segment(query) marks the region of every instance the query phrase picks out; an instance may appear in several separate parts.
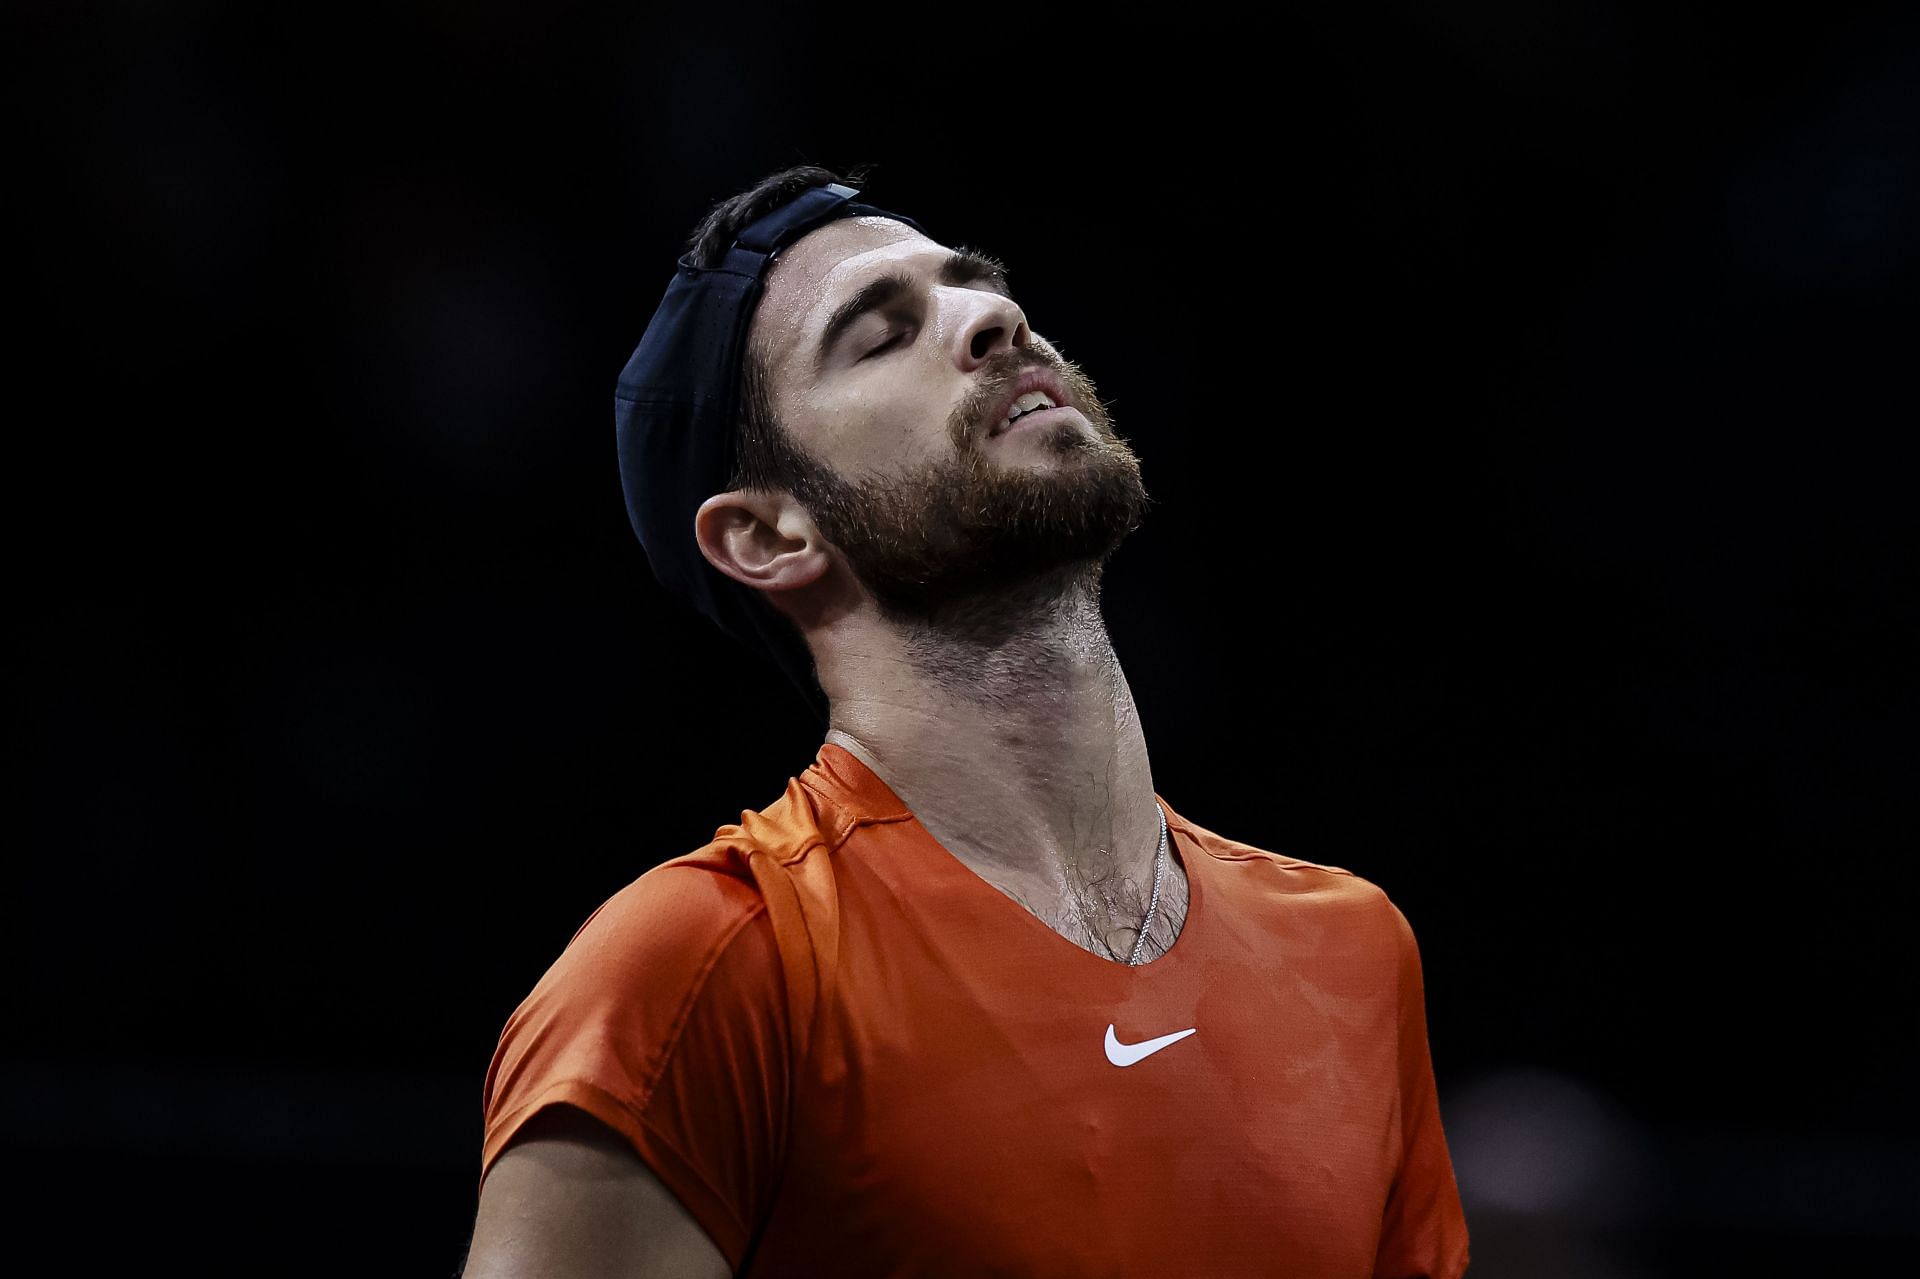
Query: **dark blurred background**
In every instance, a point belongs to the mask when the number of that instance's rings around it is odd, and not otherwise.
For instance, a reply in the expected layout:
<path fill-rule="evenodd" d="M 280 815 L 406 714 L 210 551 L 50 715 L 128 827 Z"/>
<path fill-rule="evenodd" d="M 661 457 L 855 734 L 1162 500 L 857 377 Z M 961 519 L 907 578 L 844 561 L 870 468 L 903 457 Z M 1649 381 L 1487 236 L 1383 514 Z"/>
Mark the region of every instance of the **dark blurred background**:
<path fill-rule="evenodd" d="M 1423 945 L 1433 1056 L 1481 1279 L 1889 1271 L 1920 1243 L 1920 1141 L 1912 1085 L 1916 579 L 1914 355 L 1920 322 L 1920 24 L 1902 4 L 1775 7 L 1471 1 L 1287 14 L 987 9 L 398 4 L 357 10 L 198 3 L 13 6 L 11 261 L 14 826 L 4 1146 L 28 1184 L 18 1220 L 82 1272 L 164 1259 L 196 1272 L 455 1274 L 476 1208 L 482 1077 L 504 1020 L 594 907 L 641 872 L 774 799 L 819 743 L 783 685 L 658 590 L 626 522 L 613 453 L 612 388 L 692 226 L 711 203 L 788 164 L 875 165 L 868 198 L 1005 258 L 1032 323 L 1093 374 L 1159 504 L 1110 569 L 1107 610 L 1170 802 L 1222 834 L 1365 875 L 1402 906 Z"/>

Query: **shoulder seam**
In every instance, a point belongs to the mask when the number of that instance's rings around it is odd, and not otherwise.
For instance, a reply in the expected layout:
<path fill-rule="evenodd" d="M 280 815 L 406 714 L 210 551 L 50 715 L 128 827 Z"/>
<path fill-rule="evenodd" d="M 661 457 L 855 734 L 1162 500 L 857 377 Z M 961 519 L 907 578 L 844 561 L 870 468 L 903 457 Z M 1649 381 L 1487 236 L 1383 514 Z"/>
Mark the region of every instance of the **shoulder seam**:
<path fill-rule="evenodd" d="M 1271 853 L 1227 854 L 1210 850 L 1203 850 L 1217 860 L 1250 862 L 1263 861 L 1286 867 L 1320 871 L 1331 874 L 1359 878 L 1357 873 L 1347 868 L 1318 863 Z"/>
<path fill-rule="evenodd" d="M 678 1048 L 679 1040 L 695 1006 L 717 964 L 745 928 L 768 909 L 761 899 L 728 928 L 703 960 L 666 1033 L 664 1047 L 660 1055 L 658 1068 L 647 1081 L 645 1090 L 638 1103 L 642 1112 L 649 1106 L 655 1089 Z"/>
<path fill-rule="evenodd" d="M 838 852 L 858 829 L 867 826 L 892 824 L 911 819 L 911 813 L 892 813 L 877 815 L 855 815 L 836 803 L 831 805 L 835 816 L 831 831 L 811 836 L 788 855 L 775 854 L 775 859 L 782 867 L 791 866 L 803 859 L 817 847 L 830 856 Z"/>
<path fill-rule="evenodd" d="M 825 783 L 807 773 L 796 776 L 798 783 L 833 809 L 836 814 L 843 818 L 852 818 L 848 823 L 848 831 L 861 825 L 889 823 L 908 819 L 913 815 L 903 808 L 875 814 L 855 814 L 847 807 L 836 787 Z"/>
<path fill-rule="evenodd" d="M 1181 829 L 1207 856 L 1219 861 L 1264 861 L 1285 867 L 1294 867 L 1356 878 L 1363 878 L 1350 869 L 1316 862 L 1248 845 L 1199 826 L 1184 816 L 1175 815 L 1168 825 Z"/>

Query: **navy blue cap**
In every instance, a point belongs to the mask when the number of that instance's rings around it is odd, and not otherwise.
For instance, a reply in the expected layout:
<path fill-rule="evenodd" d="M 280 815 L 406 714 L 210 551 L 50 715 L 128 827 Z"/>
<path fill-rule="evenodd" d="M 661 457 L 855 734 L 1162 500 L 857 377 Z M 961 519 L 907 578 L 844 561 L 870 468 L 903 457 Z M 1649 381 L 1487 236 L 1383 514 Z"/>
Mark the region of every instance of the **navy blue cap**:
<path fill-rule="evenodd" d="M 796 630 L 756 591 L 715 570 L 698 550 L 693 521 L 702 501 L 725 490 L 735 463 L 733 443 L 743 356 L 751 319 L 764 290 L 766 271 L 784 247 L 827 222 L 849 216 L 881 216 L 921 229 L 911 218 L 851 201 L 858 190 L 838 183 L 810 188 L 742 230 L 719 264 L 703 270 L 684 257 L 618 382 L 615 405 L 619 463 L 630 520 L 658 580 L 744 645 L 766 657 L 784 672 L 824 728 L 829 708 L 815 678 L 811 656 Z"/>

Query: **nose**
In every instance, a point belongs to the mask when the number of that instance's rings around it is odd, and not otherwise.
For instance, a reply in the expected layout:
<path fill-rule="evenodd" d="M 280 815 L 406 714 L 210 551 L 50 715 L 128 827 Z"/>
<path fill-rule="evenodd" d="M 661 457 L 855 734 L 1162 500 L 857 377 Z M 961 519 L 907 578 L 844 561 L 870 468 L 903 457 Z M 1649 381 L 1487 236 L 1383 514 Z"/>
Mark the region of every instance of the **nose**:
<path fill-rule="evenodd" d="M 973 288 L 961 288 L 953 291 L 960 296 L 961 320 L 956 326 L 955 360 L 963 370 L 970 371 L 997 354 L 1013 348 L 1025 348 L 1031 344 L 1032 336 L 1021 307 L 1011 299 L 997 293 Z"/>

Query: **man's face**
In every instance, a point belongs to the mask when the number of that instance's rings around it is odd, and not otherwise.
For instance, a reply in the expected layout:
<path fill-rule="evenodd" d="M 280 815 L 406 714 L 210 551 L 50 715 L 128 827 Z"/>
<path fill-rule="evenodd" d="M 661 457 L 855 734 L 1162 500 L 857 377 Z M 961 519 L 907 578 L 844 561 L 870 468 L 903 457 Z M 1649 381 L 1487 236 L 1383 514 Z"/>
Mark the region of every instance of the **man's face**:
<path fill-rule="evenodd" d="M 1097 567 L 1138 523 L 1146 501 L 1136 457 L 1116 434 L 1090 380 L 1030 328 L 989 259 L 956 253 L 892 219 L 861 218 L 832 221 L 785 250 L 770 272 L 750 338 L 763 359 L 772 414 L 795 449 L 793 492 L 885 611 L 899 620 L 930 620 L 940 607 L 1053 578 L 1062 570 Z M 1042 394 L 1056 406 L 1024 415 Z M 1010 406 L 1022 419 L 1005 424 Z"/>

